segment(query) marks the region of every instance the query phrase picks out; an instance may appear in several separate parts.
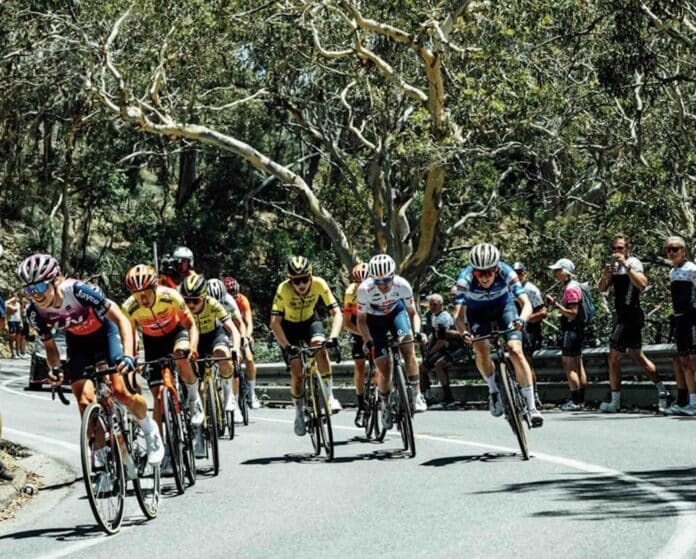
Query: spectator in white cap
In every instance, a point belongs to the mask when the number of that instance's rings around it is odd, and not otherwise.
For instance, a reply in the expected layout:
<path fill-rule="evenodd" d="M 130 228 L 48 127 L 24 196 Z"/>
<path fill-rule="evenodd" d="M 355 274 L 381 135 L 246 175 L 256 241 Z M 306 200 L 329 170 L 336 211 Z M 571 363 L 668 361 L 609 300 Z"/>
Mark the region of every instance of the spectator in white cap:
<path fill-rule="evenodd" d="M 575 267 L 572 261 L 566 258 L 562 258 L 549 267 L 553 271 L 555 279 L 563 285 L 563 291 L 560 301 L 550 295 L 546 297 L 548 306 L 552 309 L 557 309 L 560 314 L 560 326 L 562 337 L 561 345 L 563 366 L 570 388 L 570 399 L 560 406 L 562 411 L 576 411 L 583 408 L 585 399 L 585 388 L 587 380 L 582 360 L 582 349 L 584 334 L 584 324 L 580 312 L 583 294 L 580 284 L 574 279 Z"/>

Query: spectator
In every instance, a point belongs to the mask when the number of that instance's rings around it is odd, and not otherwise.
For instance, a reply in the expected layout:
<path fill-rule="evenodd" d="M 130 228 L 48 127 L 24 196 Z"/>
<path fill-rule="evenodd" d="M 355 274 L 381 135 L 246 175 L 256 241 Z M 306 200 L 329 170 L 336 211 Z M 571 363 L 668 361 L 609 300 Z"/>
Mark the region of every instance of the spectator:
<path fill-rule="evenodd" d="M 674 336 L 677 348 L 677 356 L 675 366 L 675 376 L 677 376 L 677 386 L 681 388 L 679 375 L 683 375 L 683 379 L 689 394 L 688 404 L 680 405 L 680 397 L 677 403 L 665 411 L 669 414 L 696 415 L 696 379 L 694 375 L 696 371 L 696 334 L 694 294 L 696 286 L 696 264 L 688 260 L 685 241 L 681 236 L 670 236 L 665 240 L 664 249 L 667 257 L 672 265 L 669 274 L 671 296 L 674 315 L 673 320 Z"/>
<path fill-rule="evenodd" d="M 453 331 L 454 321 L 450 313 L 444 310 L 444 302 L 442 296 L 438 294 L 432 294 L 428 299 L 431 329 L 431 333 L 426 347 L 424 359 L 420 366 L 421 380 L 421 388 L 425 385 L 427 390 L 431 385 L 428 376 L 428 372 L 434 369 L 443 391 L 443 401 L 434 405 L 430 409 L 442 409 L 455 406 L 456 402 L 452 394 L 447 369 L 446 351 L 448 344 L 447 339 L 448 331 Z"/>
<path fill-rule="evenodd" d="M 648 359 L 642 350 L 642 329 L 644 325 L 644 315 L 640 303 L 640 293 L 647 287 L 648 281 L 643 271 L 643 264 L 634 256 L 630 255 L 630 247 L 629 238 L 623 234 L 616 234 L 611 241 L 611 260 L 606 264 L 598 285 L 599 292 L 607 292 L 613 285 L 614 293 L 615 320 L 610 340 L 610 350 L 608 360 L 611 400 L 600 404 L 600 411 L 607 413 L 617 413 L 621 404 L 621 361 L 624 353 L 628 352 L 629 357 L 644 370 L 646 374 L 656 385 L 658 392 L 658 409 L 666 410 L 668 393 L 657 372 L 654 363 Z"/>
<path fill-rule="evenodd" d="M 563 257 L 549 267 L 553 272 L 556 280 L 562 283 L 563 290 L 560 302 L 551 295 L 547 295 L 547 303 L 549 307 L 558 309 L 561 315 L 560 322 L 560 327 L 562 335 L 562 360 L 571 393 L 570 399 L 561 406 L 562 411 L 574 411 L 582 409 L 584 405 L 587 380 L 582 358 L 582 349 L 584 329 L 581 307 L 583 295 L 580 284 L 573 279 L 575 268 L 571 260 Z"/>
<path fill-rule="evenodd" d="M 20 339 L 22 335 L 21 301 L 18 294 L 14 293 L 6 302 L 7 318 L 9 333 L 9 339 L 11 355 L 11 358 L 22 358 L 23 356 L 20 351 Z"/>
<path fill-rule="evenodd" d="M 176 262 L 170 255 L 166 254 L 160 259 L 158 283 L 160 285 L 174 289 L 176 290 L 179 282 L 178 279 L 179 275 L 177 269 Z"/>
<path fill-rule="evenodd" d="M 532 313 L 527 320 L 523 333 L 523 348 L 531 369 L 534 387 L 534 392 L 537 408 L 541 408 L 541 401 L 538 393 L 536 373 L 533 364 L 533 352 L 541 348 L 543 338 L 542 331 L 542 322 L 548 315 L 547 310 L 540 291 L 537 286 L 528 281 L 526 267 L 523 262 L 515 262 L 513 268 L 517 274 L 524 289 L 527 294 L 533 309 Z M 522 310 L 518 306 L 518 311 Z"/>

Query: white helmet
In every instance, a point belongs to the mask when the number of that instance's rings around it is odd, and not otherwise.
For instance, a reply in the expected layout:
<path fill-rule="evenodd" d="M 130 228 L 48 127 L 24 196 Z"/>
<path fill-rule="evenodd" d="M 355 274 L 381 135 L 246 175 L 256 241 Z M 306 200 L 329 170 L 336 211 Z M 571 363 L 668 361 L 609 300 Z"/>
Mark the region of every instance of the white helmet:
<path fill-rule="evenodd" d="M 173 259 L 180 261 L 186 258 L 189 262 L 189 264 L 192 268 L 194 265 L 194 256 L 192 252 L 188 247 L 184 246 L 178 246 L 175 250 L 172 256 Z"/>
<path fill-rule="evenodd" d="M 61 272 L 58 261 L 52 255 L 39 253 L 29 256 L 18 265 L 17 274 L 23 284 L 28 285 L 44 281 L 50 281 L 57 277 Z"/>
<path fill-rule="evenodd" d="M 368 265 L 370 276 L 376 279 L 380 279 L 392 277 L 394 275 L 396 267 L 395 263 L 392 257 L 386 254 L 378 254 L 371 258 Z"/>
<path fill-rule="evenodd" d="M 225 300 L 227 293 L 224 283 L 219 279 L 215 278 L 210 278 L 207 282 L 208 295 L 212 296 L 213 298 L 222 303 Z"/>
<path fill-rule="evenodd" d="M 470 251 L 469 260 L 474 269 L 483 270 L 495 268 L 499 265 L 500 255 L 499 251 L 493 244 L 487 243 L 481 243 L 474 246 Z"/>

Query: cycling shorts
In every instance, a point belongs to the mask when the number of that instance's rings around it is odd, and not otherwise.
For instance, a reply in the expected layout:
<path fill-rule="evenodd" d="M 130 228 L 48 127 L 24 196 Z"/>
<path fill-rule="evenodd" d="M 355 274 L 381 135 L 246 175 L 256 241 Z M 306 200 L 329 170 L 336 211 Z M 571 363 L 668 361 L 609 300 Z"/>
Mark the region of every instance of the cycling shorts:
<path fill-rule="evenodd" d="M 429 371 L 433 370 L 437 361 L 446 356 L 447 355 L 443 352 L 438 351 L 433 353 L 427 354 L 424 358 L 422 362 L 422 366 L 424 370 Z"/>
<path fill-rule="evenodd" d="M 682 356 L 690 355 L 696 353 L 696 326 L 691 316 L 683 315 L 677 315 L 672 318 L 672 322 L 674 331 L 674 337 L 677 348 L 677 355 Z"/>
<path fill-rule="evenodd" d="M 91 334 L 81 335 L 66 332 L 67 357 L 68 361 L 66 366 L 65 377 L 71 384 L 81 379 L 82 373 L 87 367 L 106 362 L 109 367 L 116 365 L 116 359 L 124 355 L 119 330 L 115 323 L 110 320 L 106 319 L 100 328 Z"/>
<path fill-rule="evenodd" d="M 562 339 L 561 344 L 562 356 L 567 357 L 578 357 L 582 355 L 582 348 L 584 336 L 584 330 L 576 328 L 562 331 Z"/>
<path fill-rule="evenodd" d="M 642 313 L 633 320 L 627 320 L 617 321 L 613 327 L 610 339 L 610 348 L 623 353 L 630 349 L 640 349 L 642 346 L 642 330 L 644 323 Z"/>
<path fill-rule="evenodd" d="M 411 332 L 411 326 L 408 313 L 404 307 L 400 306 L 389 314 L 384 316 L 367 314 L 367 324 L 369 332 L 374 344 L 374 354 L 376 359 L 389 355 L 389 345 L 387 339 L 387 333 L 391 331 L 394 341 L 399 339 Z"/>
<path fill-rule="evenodd" d="M 352 359 L 366 359 L 365 353 L 363 350 L 363 342 L 362 337 L 354 334 L 351 334 L 352 343 L 351 346 Z"/>
<path fill-rule="evenodd" d="M 149 336 L 143 335 L 144 352 L 146 361 L 158 359 L 166 357 L 173 353 L 176 345 L 183 341 L 189 342 L 189 331 L 180 324 L 175 329 L 167 334 L 160 336 Z M 148 383 L 150 387 L 158 386 L 162 384 L 162 368 L 159 364 L 150 366 Z"/>
<path fill-rule="evenodd" d="M 309 320 L 301 322 L 294 322 L 283 320 L 281 322 L 281 326 L 286 337 L 290 345 L 298 346 L 303 342 L 309 345 L 313 339 L 321 338 L 325 338 L 325 331 L 322 322 L 317 318 L 310 318 Z"/>
<path fill-rule="evenodd" d="M 493 329 L 505 330 L 514 320 L 518 318 L 518 312 L 513 300 L 509 300 L 505 305 L 496 307 L 476 309 L 474 310 L 467 308 L 466 314 L 470 329 L 474 337 L 484 336 L 490 334 Z M 508 333 L 505 337 L 507 341 L 517 340 L 522 342 L 522 332 L 517 330 Z"/>
<path fill-rule="evenodd" d="M 208 356 L 212 355 L 214 350 L 220 348 L 220 349 L 229 350 L 229 339 L 226 330 L 219 324 L 214 330 L 205 334 L 201 334 L 199 338 L 198 350 L 199 356 Z"/>

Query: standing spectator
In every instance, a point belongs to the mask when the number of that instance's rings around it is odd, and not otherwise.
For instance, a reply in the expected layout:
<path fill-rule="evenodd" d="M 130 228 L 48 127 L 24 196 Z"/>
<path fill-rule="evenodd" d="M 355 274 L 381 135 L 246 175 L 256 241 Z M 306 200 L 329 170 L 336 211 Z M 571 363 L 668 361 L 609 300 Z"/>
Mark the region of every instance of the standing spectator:
<path fill-rule="evenodd" d="M 533 364 L 533 352 L 541 348 L 543 338 L 542 331 L 542 321 L 549 315 L 539 288 L 527 279 L 526 265 L 522 262 L 515 262 L 513 268 L 517 274 L 522 285 L 529 298 L 533 311 L 527 320 L 523 333 L 523 348 L 531 369 L 534 387 L 534 392 L 537 408 L 541 408 L 541 401 L 538 393 L 536 373 Z"/>
<path fill-rule="evenodd" d="M 656 385 L 658 392 L 658 408 L 664 410 L 667 406 L 668 393 L 657 372 L 654 363 L 648 359 L 642 350 L 642 329 L 644 325 L 644 315 L 640 303 L 640 293 L 647 287 L 648 281 L 643 271 L 643 264 L 634 256 L 630 255 L 630 247 L 629 238 L 623 234 L 616 234 L 611 241 L 611 260 L 606 264 L 598 285 L 599 292 L 607 292 L 612 285 L 614 289 L 615 320 L 610 340 L 610 351 L 608 360 L 611 400 L 600 404 L 600 411 L 607 413 L 617 413 L 621 404 L 621 361 L 624 353 L 628 352 L 629 357 L 644 370 L 646 374 Z"/>
<path fill-rule="evenodd" d="M 560 302 L 551 295 L 547 295 L 547 302 L 550 307 L 558 309 L 561 315 L 560 322 L 560 327 L 562 335 L 562 360 L 565 373 L 569 384 L 571 395 L 570 399 L 561 406 L 562 411 L 576 411 L 582 409 L 584 405 L 587 380 L 582 358 L 582 349 L 584 333 L 584 326 L 581 308 L 583 295 L 581 285 L 573 279 L 575 268 L 573 262 L 566 258 L 562 258 L 549 267 L 553 272 L 556 280 L 563 284 L 563 292 Z"/>
<path fill-rule="evenodd" d="M 677 356 L 675 370 L 675 374 L 682 373 L 689 396 L 688 404 L 679 406 L 679 401 L 666 412 L 670 414 L 696 415 L 696 330 L 695 326 L 696 306 L 695 302 L 696 284 L 696 264 L 688 260 L 685 241 L 681 236 L 669 236 L 664 243 L 665 252 L 672 265 L 669 274 L 671 297 L 674 314 L 673 321 L 674 333 L 677 349 Z"/>
<path fill-rule="evenodd" d="M 428 372 L 434 369 L 443 391 L 443 401 L 432 406 L 431 409 L 443 409 L 457 405 L 451 390 L 447 369 L 446 350 L 448 345 L 447 338 L 448 332 L 454 328 L 454 320 L 450 313 L 444 310 L 444 302 L 442 296 L 438 294 L 433 294 L 428 298 L 431 330 L 423 361 L 420 366 L 421 380 L 421 388 L 425 384 L 429 388 L 430 384 L 428 376 Z"/>
<path fill-rule="evenodd" d="M 20 358 L 24 356 L 20 352 L 22 332 L 22 323 L 21 300 L 18 293 L 14 293 L 6 302 L 8 328 L 9 330 L 9 338 L 11 358 Z"/>

